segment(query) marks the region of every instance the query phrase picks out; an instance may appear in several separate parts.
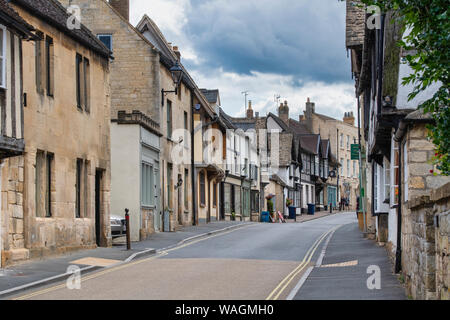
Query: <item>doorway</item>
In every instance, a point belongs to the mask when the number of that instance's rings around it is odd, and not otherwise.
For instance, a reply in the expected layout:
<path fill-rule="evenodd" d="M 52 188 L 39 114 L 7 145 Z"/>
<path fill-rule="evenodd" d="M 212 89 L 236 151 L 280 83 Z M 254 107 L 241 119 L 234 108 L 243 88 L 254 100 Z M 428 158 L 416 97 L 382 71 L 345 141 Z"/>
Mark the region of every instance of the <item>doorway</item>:
<path fill-rule="evenodd" d="M 102 219 L 101 221 L 102 213 L 102 187 L 103 177 L 104 171 L 102 170 L 97 169 L 96 171 L 95 180 L 95 230 L 96 242 L 97 246 L 101 246 L 101 235 Z"/>

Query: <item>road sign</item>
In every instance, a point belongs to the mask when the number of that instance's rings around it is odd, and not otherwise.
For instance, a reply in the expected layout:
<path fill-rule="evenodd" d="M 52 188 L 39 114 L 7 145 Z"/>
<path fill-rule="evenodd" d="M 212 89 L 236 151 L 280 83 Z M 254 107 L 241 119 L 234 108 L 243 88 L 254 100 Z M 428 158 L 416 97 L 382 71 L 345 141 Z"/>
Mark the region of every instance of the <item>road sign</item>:
<path fill-rule="evenodd" d="M 351 160 L 359 160 L 359 144 L 352 144 L 351 147 Z"/>

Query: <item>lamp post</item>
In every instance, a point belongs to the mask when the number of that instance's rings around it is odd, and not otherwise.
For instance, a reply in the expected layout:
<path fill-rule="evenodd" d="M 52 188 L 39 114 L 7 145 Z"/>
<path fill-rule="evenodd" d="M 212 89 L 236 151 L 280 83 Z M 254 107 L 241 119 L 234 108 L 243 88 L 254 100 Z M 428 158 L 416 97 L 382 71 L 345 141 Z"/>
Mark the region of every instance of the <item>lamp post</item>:
<path fill-rule="evenodd" d="M 170 69 L 175 88 L 175 90 L 169 91 L 167 91 L 163 89 L 161 91 L 161 105 L 164 107 L 165 94 L 172 93 L 178 94 L 178 89 L 182 79 L 183 74 L 183 70 L 180 65 L 178 61 L 176 61 L 175 65 L 172 67 Z"/>

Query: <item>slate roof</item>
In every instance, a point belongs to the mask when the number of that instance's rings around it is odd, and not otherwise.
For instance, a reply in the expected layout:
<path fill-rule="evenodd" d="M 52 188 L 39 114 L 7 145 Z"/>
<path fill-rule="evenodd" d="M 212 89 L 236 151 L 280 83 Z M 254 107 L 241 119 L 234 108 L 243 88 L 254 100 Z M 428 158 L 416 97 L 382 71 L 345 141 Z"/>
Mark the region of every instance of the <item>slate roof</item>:
<path fill-rule="evenodd" d="M 300 136 L 300 143 L 302 150 L 314 155 L 318 155 L 320 143 L 320 135 L 304 135 Z"/>
<path fill-rule="evenodd" d="M 296 134 L 303 135 L 308 135 L 313 133 L 308 130 L 307 126 L 293 119 L 289 119 L 289 126 L 294 133 Z"/>
<path fill-rule="evenodd" d="M 218 102 L 219 92 L 219 90 L 217 89 L 212 90 L 204 89 L 200 89 L 200 90 L 205 97 L 208 101 L 210 104 L 214 104 Z"/>
<path fill-rule="evenodd" d="M 13 27 L 25 35 L 30 35 L 31 37 L 30 31 L 34 31 L 34 27 L 26 22 L 9 4 L 7 0 L 0 0 L 0 21 L 5 25 L 9 27 Z"/>
<path fill-rule="evenodd" d="M 232 122 L 231 118 L 224 112 L 222 108 L 219 108 L 219 116 L 220 118 L 227 127 L 229 129 L 236 129 L 236 128 Z"/>
<path fill-rule="evenodd" d="M 82 23 L 80 29 L 76 29 L 70 30 L 67 26 L 67 21 L 70 16 L 64 6 L 56 0 L 12 0 L 11 2 L 23 8 L 44 21 L 71 37 L 78 42 L 93 50 L 93 51 L 102 56 L 107 58 L 111 57 L 111 53 L 107 47 L 85 26 Z"/>

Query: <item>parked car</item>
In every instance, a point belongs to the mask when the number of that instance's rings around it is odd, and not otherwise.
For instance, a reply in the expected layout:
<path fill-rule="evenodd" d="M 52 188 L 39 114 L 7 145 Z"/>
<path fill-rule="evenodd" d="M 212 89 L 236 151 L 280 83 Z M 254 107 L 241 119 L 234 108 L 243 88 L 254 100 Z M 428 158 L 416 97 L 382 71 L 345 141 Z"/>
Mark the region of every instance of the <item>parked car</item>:
<path fill-rule="evenodd" d="M 121 236 L 126 234 L 126 226 L 125 219 L 119 216 L 112 216 L 110 217 L 111 233 L 113 237 L 116 237 Z"/>

